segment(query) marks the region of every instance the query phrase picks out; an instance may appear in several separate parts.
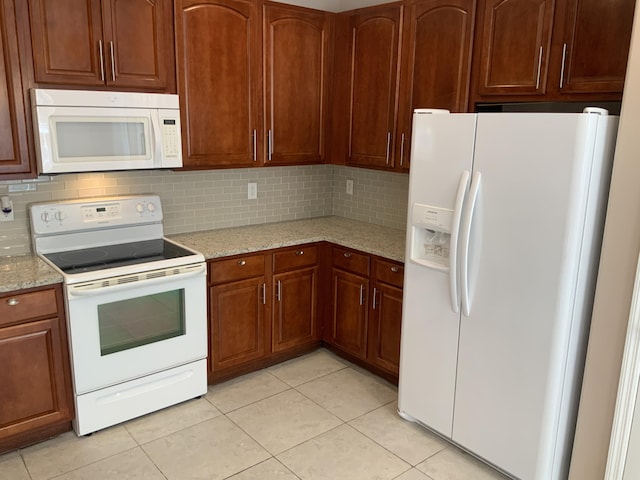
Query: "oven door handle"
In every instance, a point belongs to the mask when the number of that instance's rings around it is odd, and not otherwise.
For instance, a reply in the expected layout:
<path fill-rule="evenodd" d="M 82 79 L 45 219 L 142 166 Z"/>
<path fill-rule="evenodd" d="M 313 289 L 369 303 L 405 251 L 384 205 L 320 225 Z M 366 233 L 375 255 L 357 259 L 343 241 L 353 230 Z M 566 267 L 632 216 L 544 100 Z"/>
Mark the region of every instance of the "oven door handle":
<path fill-rule="evenodd" d="M 165 282 L 168 280 L 181 280 L 200 275 L 206 272 L 206 264 L 197 264 L 174 268 L 169 268 L 161 270 L 155 270 L 138 274 L 126 275 L 109 279 L 85 282 L 77 284 L 67 285 L 67 292 L 70 297 L 86 297 L 116 292 L 132 288 L 137 283 L 144 282 L 144 286 L 154 285 Z"/>

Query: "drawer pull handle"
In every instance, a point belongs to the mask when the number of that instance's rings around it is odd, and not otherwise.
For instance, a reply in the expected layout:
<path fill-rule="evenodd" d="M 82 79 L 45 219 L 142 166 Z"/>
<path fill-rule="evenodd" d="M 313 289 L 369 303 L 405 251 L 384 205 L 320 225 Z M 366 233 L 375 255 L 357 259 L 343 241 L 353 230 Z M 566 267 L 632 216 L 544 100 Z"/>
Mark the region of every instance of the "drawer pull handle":
<path fill-rule="evenodd" d="M 21 301 L 17 298 L 11 298 L 7 300 L 7 304 L 10 306 L 15 306 L 19 304 L 20 302 Z"/>
<path fill-rule="evenodd" d="M 304 254 L 304 251 L 303 250 L 299 250 L 295 252 L 295 255 L 300 256 Z"/>
<path fill-rule="evenodd" d="M 400 269 L 396 266 L 392 266 L 390 269 L 393 273 L 397 273 L 399 270 Z"/>
<path fill-rule="evenodd" d="M 240 266 L 242 266 L 246 265 L 246 261 L 244 260 L 240 260 L 236 263 Z"/>
<path fill-rule="evenodd" d="M 349 252 L 344 252 L 343 256 L 346 258 L 349 258 L 353 255 Z"/>

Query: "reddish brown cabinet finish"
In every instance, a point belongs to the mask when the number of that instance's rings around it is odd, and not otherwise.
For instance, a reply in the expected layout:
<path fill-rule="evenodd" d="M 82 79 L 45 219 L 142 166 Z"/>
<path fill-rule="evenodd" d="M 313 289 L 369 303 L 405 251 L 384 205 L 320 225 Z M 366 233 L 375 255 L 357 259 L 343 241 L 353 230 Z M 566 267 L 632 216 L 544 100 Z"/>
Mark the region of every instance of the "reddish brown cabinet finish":
<path fill-rule="evenodd" d="M 479 56 L 479 81 L 478 90 L 481 95 L 516 94 L 545 94 L 546 87 L 554 10 L 555 4 L 554 0 L 484 0 L 479 13 L 480 43 L 476 51 Z"/>
<path fill-rule="evenodd" d="M 372 7 L 358 11 L 350 15 L 349 20 L 350 41 L 349 45 L 350 53 L 348 128 L 348 142 L 347 163 L 351 165 L 370 167 L 393 168 L 395 163 L 393 145 L 396 126 L 397 99 L 398 91 L 400 35 L 402 30 L 402 19 L 403 5 Z"/>
<path fill-rule="evenodd" d="M 263 357 L 265 353 L 265 323 L 267 316 L 266 300 L 267 296 L 265 258 L 263 254 L 236 257 L 209 263 L 209 322 L 210 342 L 209 361 L 210 377 L 214 377 L 221 371 Z"/>
<path fill-rule="evenodd" d="M 320 163 L 324 160 L 324 149 L 327 114 L 327 90 L 329 67 L 330 14 L 281 4 L 266 3 L 264 7 L 263 50 L 265 69 L 264 74 L 266 165 L 280 165 Z"/>
<path fill-rule="evenodd" d="M 369 280 L 365 277 L 347 272 L 337 268 L 332 269 L 332 311 L 329 336 L 330 343 L 352 355 L 366 360 L 368 317 L 368 300 Z"/>
<path fill-rule="evenodd" d="M 473 37 L 476 4 L 475 0 L 418 0 L 410 3 L 405 12 L 402 54 L 402 65 L 398 128 L 395 144 L 395 151 L 398 167 L 403 170 L 409 170 L 412 118 L 413 111 L 418 108 L 445 109 L 454 112 L 463 112 L 467 110 L 469 94 Z"/>
<path fill-rule="evenodd" d="M 35 77 L 36 82 L 43 83 L 118 88 L 129 88 L 154 91 L 175 91 L 171 1 L 165 0 L 29 0 Z"/>
<path fill-rule="evenodd" d="M 401 324 L 402 320 L 403 280 L 404 268 L 400 263 L 377 259 L 374 262 L 373 273 L 371 311 L 368 345 L 368 361 L 377 367 L 397 377 L 399 372 Z"/>
<path fill-rule="evenodd" d="M 0 452 L 37 440 L 42 436 L 39 432 L 50 432 L 54 426 L 62 430 L 68 429 L 74 412 L 71 391 L 71 381 L 66 333 L 66 328 L 61 285 L 50 287 L 0 294 L 0 363 L 3 367 L 0 371 L 0 436 Z"/>
<path fill-rule="evenodd" d="M 272 302 L 273 306 L 271 344 L 271 353 L 284 351 L 293 347 L 316 342 L 320 339 L 320 326 L 318 320 L 318 246 L 310 245 L 287 249 L 277 250 L 273 255 L 273 289 Z"/>
<path fill-rule="evenodd" d="M 29 144 L 28 127 L 31 118 L 21 67 L 28 62 L 23 48 L 19 41 L 18 34 L 20 22 L 24 23 L 27 12 L 26 5 L 20 0 L 0 0 L 0 179 L 20 178 L 35 176 Z"/>
<path fill-rule="evenodd" d="M 612 101 L 621 100 L 630 41 L 635 0 L 479 0 L 477 28 L 475 37 L 472 79 L 472 101 L 478 103 L 529 101 Z"/>
<path fill-rule="evenodd" d="M 176 47 L 178 87 L 180 97 L 183 135 L 183 165 L 189 168 L 242 167 L 261 165 L 258 153 L 262 151 L 260 106 L 261 92 L 261 59 L 260 16 L 255 2 L 239 0 L 175 0 Z"/>
<path fill-rule="evenodd" d="M 622 92 L 624 83 L 634 12 L 635 0 L 567 0 L 564 12 L 564 19 L 560 18 L 562 30 L 559 36 L 562 56 L 556 63 L 560 66 L 560 73 L 555 75 L 560 93 Z"/>

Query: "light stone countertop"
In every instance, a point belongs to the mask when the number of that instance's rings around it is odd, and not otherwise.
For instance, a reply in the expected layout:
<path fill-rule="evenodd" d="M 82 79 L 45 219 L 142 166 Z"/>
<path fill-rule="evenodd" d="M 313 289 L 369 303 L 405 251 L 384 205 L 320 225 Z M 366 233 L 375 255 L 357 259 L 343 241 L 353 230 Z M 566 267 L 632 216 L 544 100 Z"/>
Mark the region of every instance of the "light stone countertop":
<path fill-rule="evenodd" d="M 405 231 L 334 216 L 237 227 L 171 235 L 166 237 L 202 253 L 208 259 L 321 241 L 326 241 L 397 261 L 404 261 Z M 26 255 L 11 257 L 0 257 L 0 292 L 6 292 L 63 282 L 62 276 L 35 255 Z"/>
<path fill-rule="evenodd" d="M 230 228 L 182 234 L 169 235 L 168 238 L 200 252 L 209 259 L 321 241 L 326 241 L 390 259 L 403 262 L 405 250 L 405 231 L 376 225 L 335 216 L 316 218 Z"/>
<path fill-rule="evenodd" d="M 62 282 L 62 276 L 38 257 L 33 255 L 23 255 L 25 256 L 4 257 L 0 257 L 0 292 L 5 292 L 53 284 Z"/>

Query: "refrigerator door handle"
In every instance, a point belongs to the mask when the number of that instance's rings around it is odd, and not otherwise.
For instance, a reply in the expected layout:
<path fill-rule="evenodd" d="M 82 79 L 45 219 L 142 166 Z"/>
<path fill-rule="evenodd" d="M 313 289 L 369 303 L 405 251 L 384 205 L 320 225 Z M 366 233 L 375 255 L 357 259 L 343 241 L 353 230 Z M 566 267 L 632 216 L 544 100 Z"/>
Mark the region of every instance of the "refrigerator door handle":
<path fill-rule="evenodd" d="M 449 269 L 450 291 L 451 303 L 452 309 L 455 313 L 459 313 L 460 303 L 460 295 L 458 285 L 458 245 L 461 219 L 465 196 L 469 183 L 470 171 L 464 170 L 460 178 L 456 198 L 450 236 L 449 257 Z"/>
<path fill-rule="evenodd" d="M 469 201 L 466 206 L 462 223 L 461 254 L 461 279 L 462 301 L 462 311 L 465 316 L 469 317 L 471 308 L 470 301 L 469 276 L 469 253 L 471 229 L 473 223 L 476 205 L 481 184 L 481 176 L 480 172 L 474 172 L 472 180 L 469 195 Z"/>

